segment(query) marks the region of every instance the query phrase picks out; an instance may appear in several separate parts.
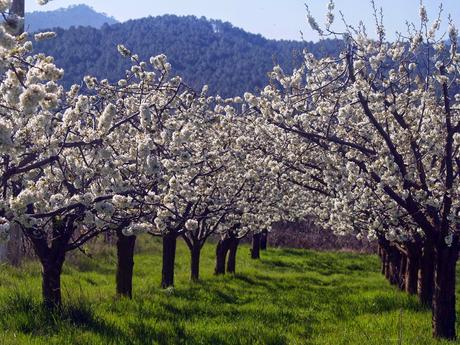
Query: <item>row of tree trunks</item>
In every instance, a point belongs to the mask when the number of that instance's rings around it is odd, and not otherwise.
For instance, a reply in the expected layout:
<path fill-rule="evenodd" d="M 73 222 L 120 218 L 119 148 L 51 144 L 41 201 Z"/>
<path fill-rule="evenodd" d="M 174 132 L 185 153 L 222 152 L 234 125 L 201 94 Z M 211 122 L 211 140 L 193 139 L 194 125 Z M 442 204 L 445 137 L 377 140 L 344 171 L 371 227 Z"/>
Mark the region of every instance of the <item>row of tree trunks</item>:
<path fill-rule="evenodd" d="M 134 251 L 136 236 L 124 236 L 120 228 L 117 232 L 117 260 L 116 289 L 117 295 L 124 296 L 132 298 L 132 282 L 134 262 Z M 226 269 L 228 273 L 235 273 L 236 269 L 236 257 L 239 240 L 237 237 L 230 237 L 226 239 L 219 241 L 216 251 L 216 274 L 224 274 Z M 176 252 L 177 236 L 176 232 L 171 232 L 163 236 L 162 282 L 161 283 L 162 288 L 166 288 L 174 286 L 174 268 Z M 192 281 L 199 281 L 200 264 L 201 246 L 196 244 L 190 247 L 191 258 L 190 262 L 191 276 Z"/>
<path fill-rule="evenodd" d="M 401 289 L 412 295 L 417 294 L 419 299 L 422 304 L 428 307 L 432 305 L 434 278 L 434 252 L 432 247 L 428 246 L 421 248 L 413 244 L 407 245 L 403 252 L 396 247 L 388 243 L 384 244 L 380 243 L 378 251 L 381 261 L 381 272 L 392 285 L 396 285 Z"/>
<path fill-rule="evenodd" d="M 65 258 L 65 246 L 56 246 L 56 251 L 53 246 L 48 246 L 46 238 L 36 238 L 32 240 L 36 252 L 39 257 L 43 267 L 42 282 L 43 299 L 46 306 L 51 307 L 60 306 L 62 302 L 61 297 L 60 279 L 63 265 Z M 117 295 L 132 298 L 132 285 L 134 262 L 134 252 L 136 240 L 136 236 L 125 236 L 122 231 L 122 227 L 116 231 L 117 239 L 117 260 L 116 283 L 116 291 Z M 236 256 L 239 243 L 239 239 L 235 236 L 232 236 L 223 240 L 219 241 L 216 251 L 216 274 L 225 274 L 225 268 L 228 273 L 235 273 L 236 269 Z M 174 286 L 174 268 L 176 252 L 177 236 L 176 232 L 171 232 L 163 236 L 163 247 L 162 278 L 161 285 L 163 289 Z M 190 248 L 191 252 L 191 281 L 197 281 L 199 277 L 201 246 L 195 245 Z M 60 224 L 59 227 L 73 227 L 73 224 Z M 69 234 L 73 231 L 66 230 Z M 64 241 L 68 241 L 67 237 Z"/>
<path fill-rule="evenodd" d="M 455 283 L 456 275 L 456 265 L 459 253 L 458 247 L 456 243 L 449 247 L 445 244 L 443 238 L 438 245 L 434 246 L 427 243 L 420 247 L 414 244 L 407 244 L 403 250 L 382 241 L 379 246 L 378 252 L 382 262 L 381 270 L 390 283 L 401 286 L 408 294 L 417 295 L 421 304 L 432 309 L 432 326 L 434 338 L 456 339 Z"/>

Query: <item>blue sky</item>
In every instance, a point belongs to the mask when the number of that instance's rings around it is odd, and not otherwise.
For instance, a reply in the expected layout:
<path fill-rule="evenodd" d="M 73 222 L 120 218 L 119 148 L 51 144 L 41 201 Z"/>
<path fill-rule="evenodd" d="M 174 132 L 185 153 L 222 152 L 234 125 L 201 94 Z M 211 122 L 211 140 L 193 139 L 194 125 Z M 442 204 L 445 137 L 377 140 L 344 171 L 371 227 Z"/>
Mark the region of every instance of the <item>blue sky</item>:
<path fill-rule="evenodd" d="M 316 40 L 317 36 L 311 30 L 306 23 L 306 15 L 304 3 L 309 4 L 312 12 L 319 22 L 323 21 L 329 0 L 130 0 L 54 0 L 45 6 L 38 6 L 35 0 L 26 0 L 27 11 L 42 10 L 50 10 L 75 4 L 84 3 L 92 7 L 99 12 L 104 12 L 121 21 L 142 17 L 168 14 L 204 16 L 208 18 L 225 20 L 252 33 L 259 33 L 268 38 L 283 39 L 300 39 L 300 30 L 304 32 L 305 40 Z M 405 30 L 405 20 L 417 22 L 418 14 L 419 0 L 375 0 L 377 6 L 383 7 L 385 17 L 384 21 L 389 37 L 397 30 L 401 31 Z M 369 33 L 374 32 L 373 21 L 370 0 L 336 0 L 336 9 L 343 12 L 349 23 L 356 24 L 362 19 L 367 25 Z M 444 0 L 444 19 L 449 13 L 460 27 L 460 0 Z M 436 17 L 441 0 L 424 0 L 431 19 Z"/>

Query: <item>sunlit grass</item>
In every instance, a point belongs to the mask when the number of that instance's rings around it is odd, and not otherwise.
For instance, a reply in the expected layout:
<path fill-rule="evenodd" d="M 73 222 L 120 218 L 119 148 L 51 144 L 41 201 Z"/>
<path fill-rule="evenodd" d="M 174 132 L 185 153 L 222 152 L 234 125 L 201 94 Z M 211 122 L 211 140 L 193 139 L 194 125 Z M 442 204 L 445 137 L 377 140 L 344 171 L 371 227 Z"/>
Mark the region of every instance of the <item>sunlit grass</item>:
<path fill-rule="evenodd" d="M 214 248 L 211 244 L 204 248 L 201 269 L 202 281 L 195 284 L 189 282 L 189 254 L 182 242 L 178 247 L 175 289 L 165 291 L 159 288 L 161 268 L 161 249 L 158 241 L 147 240 L 135 258 L 134 300 L 116 299 L 114 292 L 115 257 L 113 250 L 105 251 L 92 259 L 74 253 L 65 266 L 62 285 L 65 307 L 58 313 L 51 314 L 42 308 L 40 302 L 40 266 L 35 263 L 27 263 L 20 270 L 4 266 L 0 268 L 0 345 L 19 344 L 92 344 L 277 344 L 360 344 L 442 344 L 431 339 L 430 312 L 420 307 L 416 299 L 391 287 L 379 273 L 379 263 L 375 256 L 345 253 L 322 253 L 302 250 L 274 249 L 264 252 L 262 260 L 254 261 L 249 258 L 249 247 L 242 246 L 239 251 L 236 276 L 213 277 L 214 259 Z"/>

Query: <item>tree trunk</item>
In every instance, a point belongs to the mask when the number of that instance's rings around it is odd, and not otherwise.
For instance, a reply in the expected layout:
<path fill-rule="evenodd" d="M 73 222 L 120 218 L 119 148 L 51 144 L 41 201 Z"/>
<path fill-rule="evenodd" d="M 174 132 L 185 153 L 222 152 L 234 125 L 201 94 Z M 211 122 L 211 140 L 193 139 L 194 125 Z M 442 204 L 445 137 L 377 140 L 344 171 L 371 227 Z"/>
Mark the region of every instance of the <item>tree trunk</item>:
<path fill-rule="evenodd" d="M 260 259 L 260 241 L 261 233 L 257 233 L 253 234 L 252 242 L 251 257 L 253 259 Z"/>
<path fill-rule="evenodd" d="M 227 265 L 227 272 L 230 273 L 234 274 L 236 271 L 236 256 L 239 242 L 239 238 L 233 237 L 230 242 L 228 258 Z"/>
<path fill-rule="evenodd" d="M 388 280 L 388 261 L 387 250 L 383 247 L 381 247 L 381 272 Z"/>
<path fill-rule="evenodd" d="M 191 279 L 194 283 L 195 282 L 199 280 L 200 259 L 201 250 L 201 246 L 198 244 L 194 244 L 192 248 L 191 249 Z"/>
<path fill-rule="evenodd" d="M 398 280 L 398 285 L 400 289 L 404 291 L 406 287 L 406 277 L 407 261 L 407 257 L 404 253 L 400 253 L 399 257 L 400 257 L 399 269 Z"/>
<path fill-rule="evenodd" d="M 45 307 L 51 309 L 58 308 L 62 305 L 61 288 L 61 283 L 60 281 L 64 257 L 54 260 L 46 259 L 42 260 L 42 294 Z"/>
<path fill-rule="evenodd" d="M 390 280 L 390 257 L 389 250 L 387 247 L 385 250 L 385 267 L 384 271 L 385 277 L 389 282 Z"/>
<path fill-rule="evenodd" d="M 386 267 L 387 261 L 386 253 L 382 248 L 381 250 L 381 274 L 384 275 L 386 274 Z"/>
<path fill-rule="evenodd" d="M 132 280 L 133 276 L 134 256 L 134 251 L 136 236 L 125 236 L 120 229 L 117 232 L 118 241 L 117 239 L 117 262 L 116 285 L 116 291 L 118 295 L 127 297 L 132 298 Z"/>
<path fill-rule="evenodd" d="M 408 246 L 407 250 L 408 254 L 406 258 L 406 265 L 405 280 L 404 278 L 405 284 L 405 290 L 408 294 L 413 295 L 417 293 L 418 276 L 419 264 L 419 257 L 420 251 L 415 248 Z"/>
<path fill-rule="evenodd" d="M 400 255 L 399 251 L 392 247 L 390 247 L 389 250 L 389 278 L 390 284 L 399 286 L 399 275 Z"/>
<path fill-rule="evenodd" d="M 425 306 L 431 308 L 432 304 L 434 285 L 434 251 L 432 245 L 429 244 L 425 244 L 422 249 L 419 267 L 418 275 L 417 292 L 420 303 Z"/>
<path fill-rule="evenodd" d="M 166 288 L 174 286 L 174 266 L 175 262 L 176 246 L 177 238 L 176 233 L 170 232 L 163 236 L 163 244 L 162 267 L 162 278 L 161 287 Z"/>
<path fill-rule="evenodd" d="M 435 250 L 435 267 L 434 282 L 433 307 L 432 313 L 433 333 L 433 337 L 452 340 L 456 339 L 456 331 L 455 290 L 456 264 L 458 257 L 458 250 L 457 246 L 447 247 L 444 243 L 440 243 Z"/>
<path fill-rule="evenodd" d="M 13 222 L 10 229 L 10 238 L 7 245 L 7 260 L 11 265 L 16 267 L 20 266 L 23 257 L 22 242 L 22 231 L 19 225 Z"/>
<path fill-rule="evenodd" d="M 260 243 L 260 250 L 267 250 L 268 234 L 268 230 L 263 230 L 261 234 Z"/>
<path fill-rule="evenodd" d="M 7 258 L 7 242 L 5 243 L 0 243 L 0 262 L 5 262 Z"/>
<path fill-rule="evenodd" d="M 225 269 L 226 259 L 227 253 L 229 249 L 229 238 L 225 238 L 227 239 L 221 239 L 218 243 L 216 247 L 216 259 L 215 272 L 214 270 L 215 275 L 218 275 L 225 274 Z"/>
<path fill-rule="evenodd" d="M 379 243 L 377 246 L 377 252 L 379 259 L 380 257 L 381 265 L 381 274 L 384 274 L 384 251 L 382 245 Z"/>

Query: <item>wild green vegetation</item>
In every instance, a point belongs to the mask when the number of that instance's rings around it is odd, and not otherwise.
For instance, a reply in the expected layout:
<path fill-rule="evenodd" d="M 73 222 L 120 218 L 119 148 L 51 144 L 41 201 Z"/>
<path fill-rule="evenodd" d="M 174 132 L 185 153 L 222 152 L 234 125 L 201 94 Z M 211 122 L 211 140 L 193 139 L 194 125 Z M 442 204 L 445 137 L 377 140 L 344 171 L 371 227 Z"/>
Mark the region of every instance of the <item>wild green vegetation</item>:
<path fill-rule="evenodd" d="M 105 344 L 313 344 L 444 344 L 431 339 L 430 311 L 422 308 L 416 299 L 389 285 L 380 273 L 378 258 L 372 255 L 284 249 L 271 249 L 263 253 L 262 260 L 250 260 L 248 246 L 242 246 L 239 251 L 236 276 L 213 277 L 214 259 L 214 245 L 205 245 L 202 261 L 202 280 L 198 283 L 190 283 L 188 251 L 183 243 L 179 242 L 176 269 L 176 285 L 174 289 L 163 290 L 159 288 L 161 269 L 161 243 L 155 240 L 140 248 L 135 258 L 134 300 L 119 299 L 114 296 L 115 252 L 111 249 L 100 252 L 92 258 L 79 254 L 72 254 L 65 266 L 63 276 L 63 290 L 64 306 L 58 317 L 42 309 L 39 265 L 35 262 L 26 263 L 18 269 L 3 265 L 0 270 L 0 345 L 21 344 Z"/>

